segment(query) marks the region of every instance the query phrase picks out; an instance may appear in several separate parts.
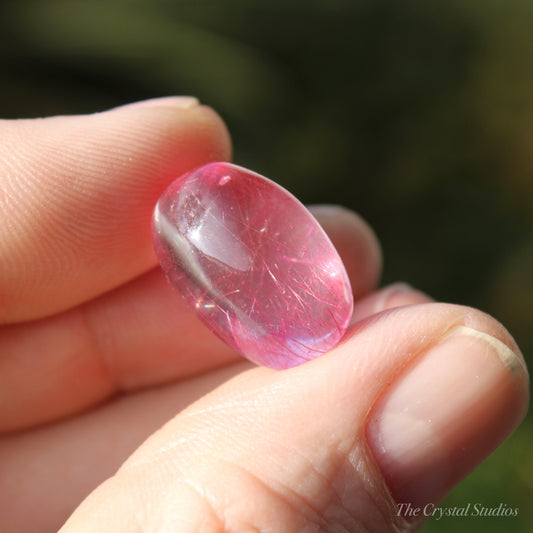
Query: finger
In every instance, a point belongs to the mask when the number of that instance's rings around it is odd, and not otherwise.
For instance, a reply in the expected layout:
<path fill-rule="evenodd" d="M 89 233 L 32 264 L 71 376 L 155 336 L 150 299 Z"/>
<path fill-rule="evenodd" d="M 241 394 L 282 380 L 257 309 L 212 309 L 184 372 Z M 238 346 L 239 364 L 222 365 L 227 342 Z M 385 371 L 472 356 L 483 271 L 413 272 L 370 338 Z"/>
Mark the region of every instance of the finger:
<path fill-rule="evenodd" d="M 508 333 L 496 321 L 474 310 L 442 304 L 427 304 L 396 308 L 355 326 L 347 341 L 327 355 L 282 373 L 262 368 L 243 373 L 192 405 L 145 442 L 115 474 L 90 495 L 60 531 L 64 533 L 142 529 L 197 531 L 201 529 L 230 531 L 275 529 L 281 533 L 307 529 L 382 532 L 408 529 L 399 504 L 406 503 L 419 507 L 428 502 L 438 503 L 448 490 L 498 446 L 523 418 L 528 404 L 528 378 L 524 363 Z"/>
<path fill-rule="evenodd" d="M 238 364 L 228 366 L 184 382 L 151 389 L 117 398 L 91 411 L 58 423 L 0 438 L 0 493 L 2 497 L 0 508 L 0 521 L 3 533 L 33 533 L 37 531 L 57 531 L 84 498 L 97 486 L 116 471 L 124 461 L 146 438 L 196 399 L 237 374 L 251 367 L 251 363 L 242 362 Z"/>
<path fill-rule="evenodd" d="M 70 311 L 31 323 L 11 325 L 0 330 L 0 432 L 14 431 L 69 415 L 106 399 L 118 392 L 125 392 L 188 377 L 235 361 L 239 356 L 207 329 L 165 280 L 159 268 L 124 286 Z M 372 289 L 379 276 L 381 262 L 378 244 L 372 231 L 357 215 L 345 209 L 329 207 L 327 211 L 314 210 L 316 215 L 338 249 L 345 262 L 355 291 L 364 294 Z"/>
<path fill-rule="evenodd" d="M 400 282 L 373 292 L 360 299 L 355 306 L 351 321 L 352 324 L 373 315 L 392 308 L 410 305 L 433 302 L 433 299 L 424 293 L 412 287 L 405 283 Z"/>
<path fill-rule="evenodd" d="M 346 208 L 335 205 L 313 205 L 309 209 L 330 237 L 337 250 L 340 254 L 349 276 L 355 300 L 359 299 L 377 287 L 380 278 L 382 269 L 382 255 L 379 242 L 372 228 L 356 213 Z"/>
<path fill-rule="evenodd" d="M 156 260 L 151 244 L 150 219 L 155 202 L 170 181 L 190 169 L 213 160 L 226 160 L 230 154 L 230 141 L 224 124 L 213 111 L 190 98 L 167 98 L 158 102 L 154 100 L 87 116 L 55 117 L 34 120 L 0 121 L 0 215 L 0 323 L 28 320 L 60 311 L 105 292 L 155 266 Z"/>

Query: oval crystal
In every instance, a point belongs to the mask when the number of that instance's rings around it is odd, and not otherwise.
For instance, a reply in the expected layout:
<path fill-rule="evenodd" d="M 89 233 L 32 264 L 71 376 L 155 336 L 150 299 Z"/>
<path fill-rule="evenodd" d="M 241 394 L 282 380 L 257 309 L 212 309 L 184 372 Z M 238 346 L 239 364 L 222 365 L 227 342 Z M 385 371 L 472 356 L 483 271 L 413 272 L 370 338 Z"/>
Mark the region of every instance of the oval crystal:
<path fill-rule="evenodd" d="M 293 195 L 271 180 L 233 164 L 219 162 L 206 165 L 175 180 L 159 199 L 154 212 L 152 229 L 155 249 L 165 275 L 212 331 L 234 349 L 255 363 L 278 369 L 292 367 L 320 355 L 335 346 L 344 334 L 353 310 L 353 297 L 348 277 L 341 259 L 327 235 L 311 214 Z"/>

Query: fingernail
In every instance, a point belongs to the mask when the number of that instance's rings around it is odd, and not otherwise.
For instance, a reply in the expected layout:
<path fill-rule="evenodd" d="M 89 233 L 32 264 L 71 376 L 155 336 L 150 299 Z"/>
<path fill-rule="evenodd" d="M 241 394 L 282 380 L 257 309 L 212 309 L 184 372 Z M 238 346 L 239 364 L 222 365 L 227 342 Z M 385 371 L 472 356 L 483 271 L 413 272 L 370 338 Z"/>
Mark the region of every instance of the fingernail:
<path fill-rule="evenodd" d="M 383 288 L 369 296 L 358 302 L 354 309 L 350 325 L 352 325 L 361 320 L 378 313 L 387 310 L 408 305 L 427 303 L 433 300 L 429 296 L 418 290 L 403 282 L 399 282 Z"/>
<path fill-rule="evenodd" d="M 496 448 L 512 431 L 524 416 L 527 404 L 527 371 L 522 360 L 501 341 L 485 333 L 463 326 L 456 326 L 426 353 L 418 356 L 378 402 L 373 410 L 366 430 L 367 442 L 400 509 L 423 509 L 426 504 L 438 503 L 452 487 L 472 470 Z"/>
<path fill-rule="evenodd" d="M 308 206 L 308 208 L 312 213 L 314 215 L 322 217 L 332 217 L 336 218 L 341 215 L 347 212 L 351 212 L 347 208 L 337 204 L 313 204 Z"/>
<path fill-rule="evenodd" d="M 166 97 L 155 98 L 136 102 L 130 103 L 114 108 L 115 109 L 119 109 L 137 107 L 141 107 L 145 108 L 150 107 L 176 107 L 182 109 L 190 109 L 199 106 L 199 101 L 196 97 L 188 96 L 168 96 Z"/>
<path fill-rule="evenodd" d="M 376 300 L 373 312 L 377 313 L 381 311 L 395 306 L 394 301 L 398 299 L 401 301 L 406 294 L 410 294 L 415 291 L 410 285 L 404 282 L 397 282 L 382 290 L 380 297 Z"/>

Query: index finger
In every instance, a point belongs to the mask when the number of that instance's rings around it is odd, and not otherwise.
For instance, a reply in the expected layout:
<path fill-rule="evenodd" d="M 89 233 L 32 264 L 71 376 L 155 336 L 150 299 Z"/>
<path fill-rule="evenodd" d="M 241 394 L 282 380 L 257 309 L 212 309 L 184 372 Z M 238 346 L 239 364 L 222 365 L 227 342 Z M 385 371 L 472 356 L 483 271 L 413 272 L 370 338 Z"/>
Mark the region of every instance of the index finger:
<path fill-rule="evenodd" d="M 210 108 L 198 105 L 197 99 L 187 97 L 153 100 L 91 115 L 14 121 L 0 121 L 0 307 L 0 323 L 20 322 L 59 312 L 110 290 L 148 270 L 157 263 L 151 244 L 150 221 L 153 204 L 171 180 L 190 169 L 213 160 L 227 160 L 231 152 L 229 135 L 221 119 Z"/>

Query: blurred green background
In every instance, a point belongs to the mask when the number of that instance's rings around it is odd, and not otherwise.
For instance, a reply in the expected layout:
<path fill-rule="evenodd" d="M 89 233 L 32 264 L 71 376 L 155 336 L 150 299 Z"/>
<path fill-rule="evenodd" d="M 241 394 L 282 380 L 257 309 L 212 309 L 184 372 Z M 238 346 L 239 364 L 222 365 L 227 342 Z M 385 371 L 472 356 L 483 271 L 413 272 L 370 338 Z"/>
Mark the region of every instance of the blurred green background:
<path fill-rule="evenodd" d="M 384 284 L 403 279 L 441 300 L 476 306 L 500 319 L 516 337 L 527 359 L 533 351 L 533 2 L 525 0 L 397 1 L 389 0 L 310 0 L 114 1 L 44 0 L 1 3 L 0 12 L 0 53 L 2 68 L 0 88 L 0 117 L 9 118 L 92 112 L 139 99 L 172 94 L 191 94 L 217 109 L 227 122 L 234 139 L 235 161 L 281 182 L 305 202 L 341 203 L 360 212 L 379 233 L 385 254 Z M 510 440 L 447 498 L 446 506 L 474 503 L 493 508 L 501 503 L 519 508 L 518 518 L 448 518 L 430 521 L 422 531 L 530 531 L 533 526 L 533 422 L 531 415 Z"/>

